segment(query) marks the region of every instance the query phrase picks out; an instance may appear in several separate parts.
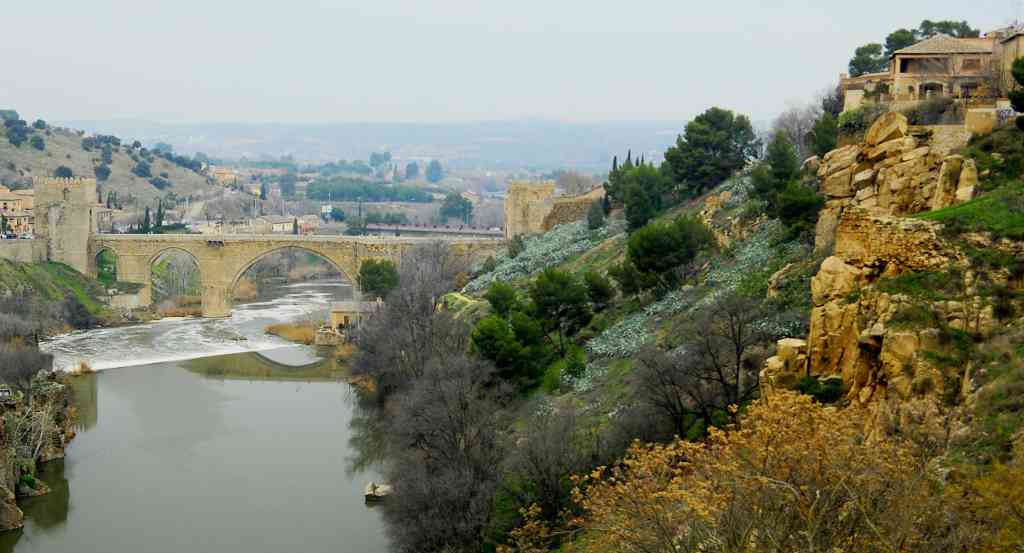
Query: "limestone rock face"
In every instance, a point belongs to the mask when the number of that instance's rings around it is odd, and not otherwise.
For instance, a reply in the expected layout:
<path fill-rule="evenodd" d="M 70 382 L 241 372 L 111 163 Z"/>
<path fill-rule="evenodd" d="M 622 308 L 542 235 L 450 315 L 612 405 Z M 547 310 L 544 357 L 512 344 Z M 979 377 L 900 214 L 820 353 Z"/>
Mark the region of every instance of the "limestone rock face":
<path fill-rule="evenodd" d="M 888 113 L 879 118 L 868 132 L 863 144 L 853 144 L 831 151 L 823 157 L 817 171 L 820 191 L 826 198 L 826 204 L 819 217 L 815 239 L 816 248 L 820 249 L 833 242 L 836 226 L 846 209 L 861 208 L 888 215 L 906 215 L 943 208 L 972 198 L 978 178 L 977 170 L 973 162 L 958 155 L 946 155 L 953 145 L 949 136 L 942 135 L 942 144 L 931 143 L 934 134 L 927 129 L 915 127 L 912 134 L 905 117 L 898 113 Z"/>
<path fill-rule="evenodd" d="M 868 131 L 865 137 L 865 143 L 869 146 L 874 146 L 892 140 L 902 138 L 907 135 L 909 127 L 908 118 L 897 112 L 888 112 L 880 117 L 871 127 Z"/>
<path fill-rule="evenodd" d="M 769 386 L 793 387 L 804 374 L 820 378 L 840 376 L 847 391 L 847 401 L 870 407 L 881 403 L 887 405 L 874 413 L 886 413 L 897 418 L 875 417 L 869 424 L 898 423 L 901 402 L 918 405 L 917 412 L 929 411 L 924 405 L 942 406 L 945 398 L 963 396 L 969 388 L 970 368 L 939 365 L 941 355 L 949 355 L 948 329 L 962 330 L 984 340 L 1000 329 L 991 304 L 979 295 L 977 282 L 1008 283 L 1009 273 L 976 274 L 967 256 L 940 234 L 941 227 L 935 223 L 882 214 L 859 208 L 846 210 L 838 226 L 833 255 L 825 259 L 811 282 L 812 303 L 809 334 L 805 340 L 779 340 L 776 354 L 766 362 L 762 374 Z M 910 272 L 932 272 L 949 274 L 956 292 L 955 299 L 929 300 L 894 292 L 879 281 Z M 995 242 L 979 236 L 967 238 L 976 247 L 996 248 L 1009 255 L 1024 255 L 1024 244 Z M 917 321 L 912 316 L 924 308 L 930 315 Z"/>

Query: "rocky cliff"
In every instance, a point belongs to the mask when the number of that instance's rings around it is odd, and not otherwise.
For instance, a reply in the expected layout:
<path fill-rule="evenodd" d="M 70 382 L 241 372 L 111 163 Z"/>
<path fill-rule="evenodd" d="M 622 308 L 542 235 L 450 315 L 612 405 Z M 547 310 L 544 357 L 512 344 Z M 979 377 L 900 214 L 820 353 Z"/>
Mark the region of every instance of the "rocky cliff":
<path fill-rule="evenodd" d="M 949 436 L 963 430 L 964 416 L 937 416 L 964 409 L 977 387 L 975 381 L 980 349 L 1019 320 L 1021 276 L 1013 260 L 1024 259 L 1024 243 L 977 234 L 955 235 L 945 231 L 941 224 L 908 216 L 972 199 L 979 180 L 974 162 L 959 155 L 936 155 L 924 141 L 909 134 L 903 116 L 888 114 L 871 129 L 864 144 L 844 147 L 825 156 L 818 170 L 822 191 L 829 201 L 816 230 L 819 248 L 831 243 L 834 249 L 811 282 L 812 305 L 808 337 L 779 340 L 776 355 L 767 360 L 762 376 L 767 387 L 796 388 L 808 379 L 841 379 L 847 402 L 867 408 L 868 422 L 881 432 L 914 424 L 933 426 L 928 433 Z"/>
<path fill-rule="evenodd" d="M 820 190 L 827 200 L 818 220 L 815 244 L 817 248 L 826 248 L 835 237 L 835 230 L 844 212 L 852 208 L 868 209 L 876 213 L 892 215 L 906 215 L 943 208 L 973 198 L 978 181 L 978 172 L 974 162 L 959 155 L 949 155 L 950 148 L 960 146 L 934 135 L 936 131 L 925 128 L 910 129 L 905 116 L 898 113 L 888 113 L 880 118 L 869 130 L 863 143 L 851 145 L 831 151 L 820 162 L 812 160 L 818 167 L 817 174 L 820 180 Z"/>

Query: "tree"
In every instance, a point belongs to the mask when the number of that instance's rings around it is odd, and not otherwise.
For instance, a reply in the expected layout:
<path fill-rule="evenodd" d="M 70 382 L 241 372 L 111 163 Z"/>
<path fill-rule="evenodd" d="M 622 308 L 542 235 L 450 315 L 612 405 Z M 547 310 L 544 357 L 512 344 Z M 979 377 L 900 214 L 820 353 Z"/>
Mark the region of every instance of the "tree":
<path fill-rule="evenodd" d="M 887 36 L 885 43 L 885 57 L 888 59 L 892 57 L 896 51 L 913 45 L 918 41 L 918 37 L 914 31 L 906 29 L 898 29 Z"/>
<path fill-rule="evenodd" d="M 777 196 L 788 184 L 799 176 L 799 163 L 795 149 L 786 134 L 780 131 L 774 135 L 768 146 L 765 161 L 757 166 L 751 174 L 755 195 L 766 202 L 771 213 L 775 210 Z"/>
<path fill-rule="evenodd" d="M 73 173 L 71 169 L 67 167 L 62 165 L 57 168 L 54 173 L 54 176 L 58 178 L 73 178 Z"/>
<path fill-rule="evenodd" d="M 839 84 L 829 87 L 819 93 L 819 102 L 823 112 L 831 114 L 835 119 L 841 114 L 844 108 L 844 104 L 843 89 Z"/>
<path fill-rule="evenodd" d="M 639 182 L 634 181 L 629 183 L 626 188 L 625 199 L 625 213 L 629 230 L 633 231 L 641 228 L 645 226 L 651 218 L 655 216 L 656 212 L 648 193 Z"/>
<path fill-rule="evenodd" d="M 662 167 L 682 195 L 696 196 L 716 186 L 745 165 L 758 152 L 755 134 L 748 118 L 714 106 L 687 124 L 683 135 L 678 137 L 676 143 L 665 152 L 665 163 Z"/>
<path fill-rule="evenodd" d="M 472 349 L 483 358 L 493 362 L 502 377 L 509 380 L 515 377 L 519 366 L 523 360 L 523 348 L 517 339 L 515 333 L 509 320 L 496 314 L 481 319 L 473 329 L 471 333 Z"/>
<path fill-rule="evenodd" d="M 298 235 L 299 233 L 299 226 L 297 218 L 293 218 L 292 234 L 294 235 Z"/>
<path fill-rule="evenodd" d="M 415 180 L 419 175 L 419 165 L 415 161 L 411 161 L 406 165 L 405 172 L 405 180 Z"/>
<path fill-rule="evenodd" d="M 268 198 L 268 186 L 266 182 L 261 182 L 260 189 L 260 194 L 259 196 L 260 200 L 266 201 Z"/>
<path fill-rule="evenodd" d="M 391 161 L 392 157 L 391 152 L 386 152 L 380 153 L 374 152 L 370 154 L 369 161 L 369 165 L 374 168 L 378 168 Z"/>
<path fill-rule="evenodd" d="M 937 34 L 943 34 L 958 38 L 976 38 L 980 36 L 980 30 L 973 28 L 965 21 L 958 21 L 947 20 L 937 21 L 923 20 L 916 32 L 918 37 L 922 39 L 931 37 Z"/>
<path fill-rule="evenodd" d="M 152 177 L 151 168 L 149 163 L 143 160 L 141 160 L 136 163 L 132 170 L 132 173 L 141 178 L 148 178 Z"/>
<path fill-rule="evenodd" d="M 784 132 L 794 147 L 799 160 L 804 160 L 811 156 L 809 145 L 811 141 L 814 125 L 821 115 L 821 111 L 816 103 L 802 106 L 794 106 L 781 113 L 773 125 L 773 132 Z"/>
<path fill-rule="evenodd" d="M 292 199 L 295 195 L 297 176 L 293 173 L 286 173 L 280 177 L 279 184 L 282 196 L 287 199 Z"/>
<path fill-rule="evenodd" d="M 109 166 L 105 164 L 102 164 L 94 167 L 94 173 L 96 177 L 99 182 L 103 182 L 107 180 L 111 174 L 111 170 Z"/>
<path fill-rule="evenodd" d="M 589 298 L 594 306 L 594 311 L 602 311 L 608 307 L 615 298 L 616 292 L 610 281 L 605 277 L 594 271 L 589 271 L 584 274 L 584 282 L 587 288 Z"/>
<path fill-rule="evenodd" d="M 173 146 L 167 143 L 163 142 L 158 142 L 151 148 L 155 152 L 167 154 L 172 154 L 174 150 Z"/>
<path fill-rule="evenodd" d="M 534 313 L 546 333 L 557 332 L 557 341 L 554 345 L 562 356 L 568 351 L 566 338 L 574 335 L 589 322 L 592 316 L 587 289 L 581 282 L 570 273 L 552 268 L 548 268 L 543 271 L 531 285 L 529 292 Z"/>
<path fill-rule="evenodd" d="M 605 222 L 605 213 L 602 200 L 597 200 L 592 202 L 588 210 L 587 219 L 588 228 L 592 230 L 598 229 L 604 226 Z"/>
<path fill-rule="evenodd" d="M 15 147 L 19 147 L 28 139 L 29 129 L 25 121 L 18 119 L 5 119 L 4 122 L 5 131 L 9 142 Z"/>
<path fill-rule="evenodd" d="M 633 233 L 629 238 L 627 245 L 628 259 L 638 272 L 645 276 L 640 285 L 644 288 L 659 285 L 665 289 L 677 284 L 679 280 L 676 270 L 692 261 L 701 250 L 713 244 L 714 239 L 709 230 L 696 218 L 688 217 L 681 217 L 670 223 L 651 224 Z"/>
<path fill-rule="evenodd" d="M 144 215 L 141 226 L 141 230 L 143 234 L 149 234 L 151 230 L 150 210 L 149 206 L 145 206 Z"/>
<path fill-rule="evenodd" d="M 48 127 L 45 121 L 41 119 L 37 119 L 33 124 L 33 128 L 40 130 L 44 130 Z"/>
<path fill-rule="evenodd" d="M 829 152 L 836 148 L 838 139 L 838 127 L 837 120 L 832 113 L 825 111 L 815 123 L 811 133 L 811 150 L 813 154 L 822 157 Z"/>
<path fill-rule="evenodd" d="M 490 304 L 494 313 L 503 318 L 508 318 L 512 312 L 521 310 L 522 306 L 518 298 L 515 288 L 507 283 L 495 281 L 491 283 L 487 291 L 483 296 Z"/>
<path fill-rule="evenodd" d="M 45 143 L 42 137 L 38 135 L 34 135 L 30 140 L 30 145 L 34 148 L 40 151 L 45 150 Z"/>
<path fill-rule="evenodd" d="M 888 59 L 883 54 L 883 48 L 881 44 L 877 43 L 872 43 L 859 47 L 855 51 L 854 56 L 849 63 L 849 73 L 851 77 L 855 77 L 870 73 L 878 73 L 886 70 L 888 66 Z"/>
<path fill-rule="evenodd" d="M 332 207 L 329 213 L 329 217 L 332 221 L 337 222 L 341 222 L 345 220 L 346 216 L 344 211 L 337 207 Z"/>
<path fill-rule="evenodd" d="M 383 260 L 367 259 L 361 264 L 357 281 L 361 291 L 374 297 L 387 298 L 388 294 L 399 285 L 399 275 L 394 263 L 390 260 Z"/>
<path fill-rule="evenodd" d="M 457 192 L 450 192 L 446 197 L 440 209 L 440 215 L 445 218 L 456 218 L 468 225 L 472 220 L 474 206 L 470 201 Z"/>
<path fill-rule="evenodd" d="M 431 160 L 426 170 L 426 177 L 429 182 L 436 183 L 440 181 L 444 176 L 444 172 L 440 163 L 436 160 Z"/>
<path fill-rule="evenodd" d="M 154 224 L 155 229 L 158 230 L 162 228 L 164 224 L 164 211 L 163 204 L 162 200 L 158 200 L 158 206 L 156 212 Z"/>
<path fill-rule="evenodd" d="M 1008 93 L 1013 109 L 1019 113 L 1024 113 L 1024 87 L 1024 70 L 1024 58 L 1018 58 L 1012 63 L 1011 73 L 1018 86 L 1017 90 L 1012 90 Z M 1019 129 L 1024 130 L 1024 116 L 1018 116 L 1016 120 L 1016 125 Z"/>

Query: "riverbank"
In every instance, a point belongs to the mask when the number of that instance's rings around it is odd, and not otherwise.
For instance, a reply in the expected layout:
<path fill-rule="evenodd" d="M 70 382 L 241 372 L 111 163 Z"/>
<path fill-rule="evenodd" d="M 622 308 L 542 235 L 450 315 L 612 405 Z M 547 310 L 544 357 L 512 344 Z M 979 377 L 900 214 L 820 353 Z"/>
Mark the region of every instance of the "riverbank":
<path fill-rule="evenodd" d="M 24 389 L 14 392 L 10 398 L 0 403 L 3 424 L 0 428 L 0 444 L 4 444 L 0 462 L 0 532 L 21 528 L 24 524 L 24 514 L 18 503 L 19 499 L 44 495 L 50 491 L 50 487 L 37 476 L 44 463 L 64 458 L 66 447 L 76 434 L 74 427 L 77 416 L 70 389 L 72 375 L 55 371 L 36 375 Z"/>

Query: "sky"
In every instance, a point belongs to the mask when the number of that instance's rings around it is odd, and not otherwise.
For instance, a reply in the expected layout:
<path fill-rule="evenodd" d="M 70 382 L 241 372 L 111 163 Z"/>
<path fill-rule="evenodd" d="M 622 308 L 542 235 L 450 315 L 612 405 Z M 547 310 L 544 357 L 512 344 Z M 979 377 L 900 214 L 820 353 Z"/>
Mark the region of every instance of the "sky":
<path fill-rule="evenodd" d="M 984 31 L 1020 18 L 1020 0 L 719 0 L 696 2 L 689 0 L 363 0 L 53 0 L 6 2 L 0 45 L 0 109 L 16 108 L 23 117 L 63 120 L 142 119 L 163 122 L 270 122 L 293 123 L 370 122 L 451 122 L 534 119 L 569 121 L 682 121 L 714 104 L 767 120 L 793 103 L 805 102 L 839 78 L 856 46 L 881 40 L 896 27 L 916 27 L 922 19 L 964 19 Z"/>

